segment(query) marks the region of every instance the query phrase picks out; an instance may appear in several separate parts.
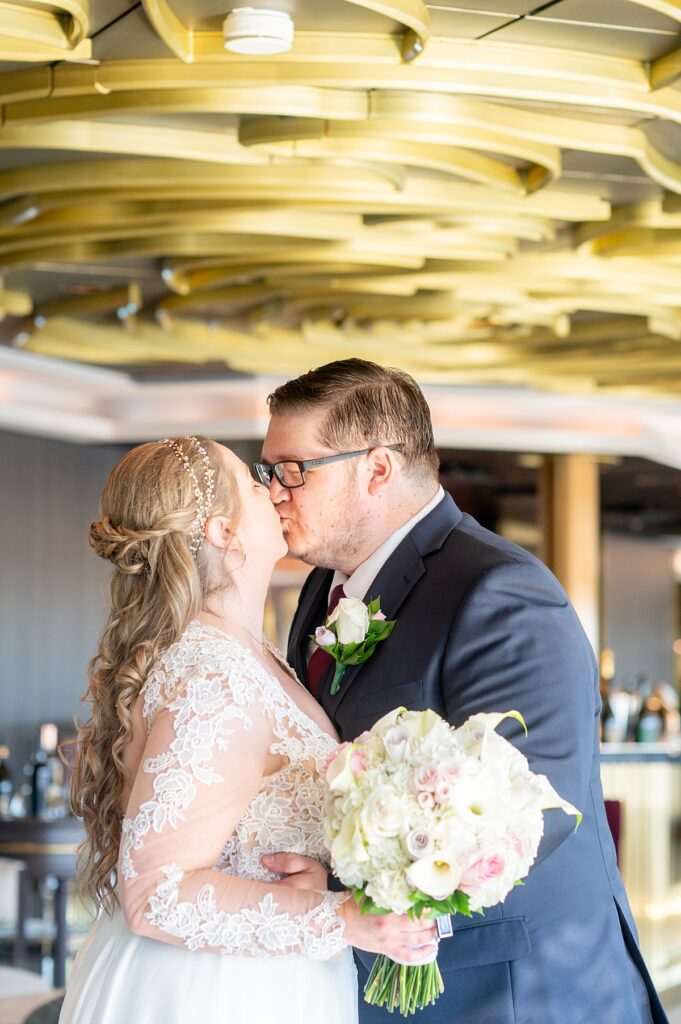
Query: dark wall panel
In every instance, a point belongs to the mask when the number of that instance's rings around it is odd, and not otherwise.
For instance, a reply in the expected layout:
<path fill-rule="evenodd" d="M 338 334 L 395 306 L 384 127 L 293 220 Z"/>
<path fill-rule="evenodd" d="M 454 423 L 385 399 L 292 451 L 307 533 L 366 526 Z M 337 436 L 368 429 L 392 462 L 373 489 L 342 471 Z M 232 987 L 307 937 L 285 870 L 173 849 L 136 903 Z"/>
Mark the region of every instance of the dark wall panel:
<path fill-rule="evenodd" d="M 35 739 L 38 724 L 47 721 L 70 722 L 79 707 L 79 697 L 86 689 L 85 665 L 94 651 L 102 622 L 108 567 L 92 553 L 88 545 L 88 528 L 97 511 L 99 494 L 110 467 L 125 449 L 119 446 L 84 446 L 0 432 L 0 742 L 10 743 L 15 781 Z"/>

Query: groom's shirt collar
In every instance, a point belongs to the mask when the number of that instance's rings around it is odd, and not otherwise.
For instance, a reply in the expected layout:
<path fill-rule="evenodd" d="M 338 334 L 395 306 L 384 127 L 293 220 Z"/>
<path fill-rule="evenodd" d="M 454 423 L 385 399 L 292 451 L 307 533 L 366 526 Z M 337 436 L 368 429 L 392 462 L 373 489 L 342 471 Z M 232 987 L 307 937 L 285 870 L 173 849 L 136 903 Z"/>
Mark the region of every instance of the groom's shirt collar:
<path fill-rule="evenodd" d="M 443 500 L 445 493 L 441 485 L 432 499 L 418 512 L 393 534 L 357 568 L 350 577 L 339 571 L 335 571 L 329 590 L 329 597 L 334 588 L 339 584 L 343 585 L 346 596 L 355 598 L 364 599 L 371 586 L 390 556 L 413 528 L 432 511 Z"/>

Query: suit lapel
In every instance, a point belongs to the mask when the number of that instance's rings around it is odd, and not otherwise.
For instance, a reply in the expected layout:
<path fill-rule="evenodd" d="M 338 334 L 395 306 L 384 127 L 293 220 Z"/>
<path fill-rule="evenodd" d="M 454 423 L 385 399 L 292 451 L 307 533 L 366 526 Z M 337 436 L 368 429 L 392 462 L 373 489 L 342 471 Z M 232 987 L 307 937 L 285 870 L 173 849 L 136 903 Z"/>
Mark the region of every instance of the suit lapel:
<path fill-rule="evenodd" d="M 365 602 L 380 597 L 382 610 L 387 618 L 397 620 L 393 632 L 383 643 L 399 643 L 399 610 L 412 590 L 428 569 L 423 558 L 440 549 L 451 532 L 462 521 L 462 514 L 449 494 L 445 494 L 441 502 L 410 531 L 383 566 L 364 598 Z M 362 665 L 350 666 L 346 669 L 339 691 L 334 697 L 329 692 L 334 674 L 331 670 L 321 683 L 319 697 L 320 702 L 332 720 L 365 665 L 370 665 L 373 658 L 379 656 L 380 645 L 369 660 Z"/>
<path fill-rule="evenodd" d="M 307 673 L 307 652 L 310 634 L 323 622 L 328 602 L 328 593 L 333 575 L 332 571 L 314 570 L 297 611 L 291 630 L 289 645 L 289 655 L 293 660 L 294 667 L 299 679 L 309 688 Z"/>
<path fill-rule="evenodd" d="M 380 596 L 382 609 L 388 619 L 397 619 L 392 635 L 382 642 L 388 644 L 399 641 L 399 609 L 413 588 L 426 571 L 421 555 L 414 543 L 411 534 L 407 536 L 381 569 L 369 591 L 364 597 L 365 603 Z M 367 662 L 346 668 L 338 693 L 334 696 L 329 694 L 334 672 L 328 672 L 320 687 L 320 701 L 329 716 L 333 717 L 365 665 L 369 664 L 372 659 Z M 371 657 L 376 657 L 380 650 L 380 645 Z"/>

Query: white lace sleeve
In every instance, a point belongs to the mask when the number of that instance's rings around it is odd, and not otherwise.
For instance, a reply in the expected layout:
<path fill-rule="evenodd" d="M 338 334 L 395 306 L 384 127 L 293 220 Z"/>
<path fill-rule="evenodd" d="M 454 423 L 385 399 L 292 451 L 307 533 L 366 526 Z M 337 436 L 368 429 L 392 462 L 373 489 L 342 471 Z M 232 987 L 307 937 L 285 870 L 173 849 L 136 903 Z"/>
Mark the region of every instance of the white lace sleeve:
<path fill-rule="evenodd" d="M 226 672 L 224 666 L 191 667 L 191 674 L 172 690 L 172 698 L 163 703 L 157 690 L 153 719 L 122 828 L 118 889 L 122 907 L 133 932 L 192 949 L 241 956 L 331 958 L 345 946 L 344 924 L 336 909 L 348 894 L 306 891 L 235 876 L 216 869 L 221 851 L 261 787 L 275 737 L 268 694 L 259 681 L 250 678 L 243 662 L 235 662 Z"/>

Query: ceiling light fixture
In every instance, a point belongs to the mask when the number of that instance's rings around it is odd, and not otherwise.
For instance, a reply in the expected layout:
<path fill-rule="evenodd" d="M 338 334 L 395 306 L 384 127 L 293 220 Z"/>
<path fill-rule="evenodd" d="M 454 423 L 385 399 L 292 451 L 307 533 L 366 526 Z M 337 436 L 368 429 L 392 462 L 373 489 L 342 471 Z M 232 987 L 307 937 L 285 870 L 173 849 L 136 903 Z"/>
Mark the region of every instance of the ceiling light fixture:
<path fill-rule="evenodd" d="M 279 54 L 288 51 L 293 44 L 294 25 L 290 15 L 280 11 L 244 7 L 234 9 L 225 19 L 223 27 L 225 48 L 234 53 L 255 56 Z"/>

